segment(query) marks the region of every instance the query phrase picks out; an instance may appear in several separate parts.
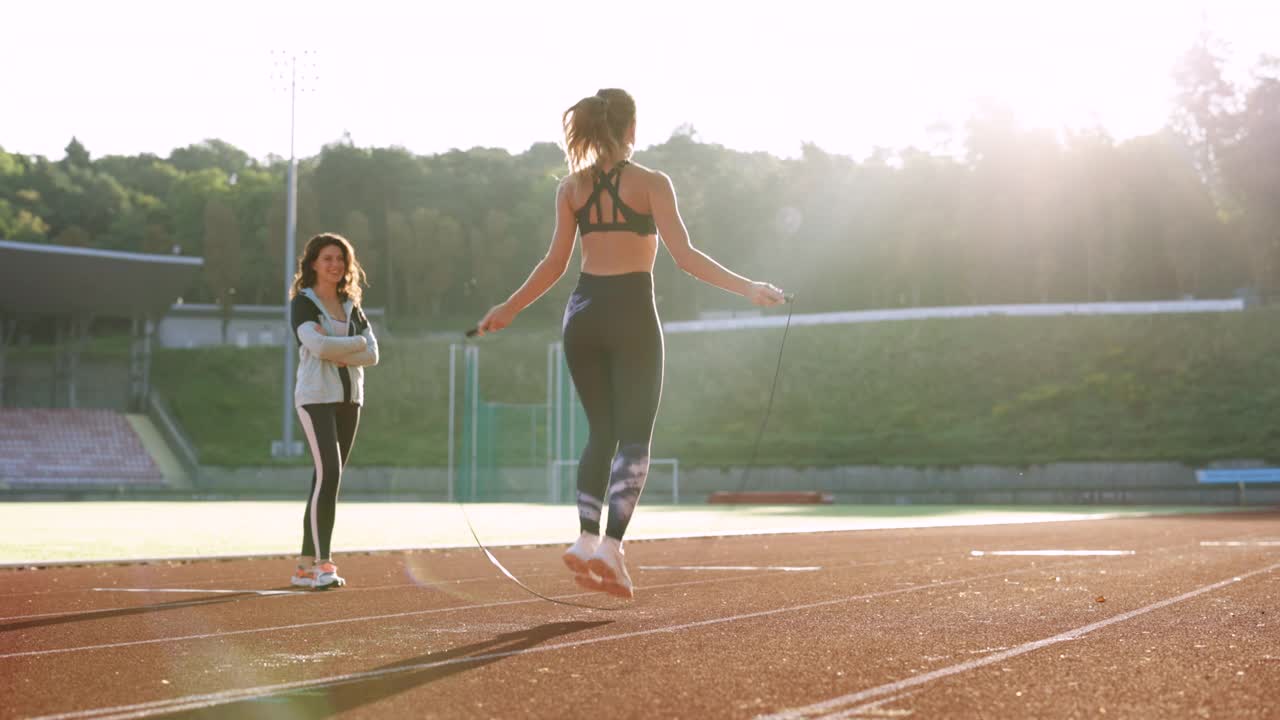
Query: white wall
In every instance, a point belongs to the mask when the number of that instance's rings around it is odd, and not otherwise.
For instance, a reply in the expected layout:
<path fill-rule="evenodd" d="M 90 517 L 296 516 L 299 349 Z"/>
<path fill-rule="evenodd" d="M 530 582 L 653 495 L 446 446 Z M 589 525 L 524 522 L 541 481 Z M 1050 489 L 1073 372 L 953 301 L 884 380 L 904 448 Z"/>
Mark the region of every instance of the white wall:
<path fill-rule="evenodd" d="M 1186 313 L 1243 311 L 1245 307 L 1244 299 L 1204 300 L 1001 305 L 934 307 L 800 314 L 792 317 L 791 326 L 803 326 L 925 319 L 991 316 L 1043 316 Z M 736 317 L 664 323 L 664 332 L 671 333 L 782 327 L 788 322 L 785 314 L 775 310 L 772 315 L 761 317 Z"/>
<path fill-rule="evenodd" d="M 190 348 L 222 344 L 222 322 L 221 311 L 216 305 L 204 304 L 174 305 L 161 321 L 156 331 L 157 342 L 164 348 Z M 239 347 L 268 346 L 280 347 L 284 343 L 287 324 L 283 306 L 246 305 L 235 307 L 232 319 L 228 327 L 227 344 Z M 367 309 L 366 313 L 372 322 L 378 323 L 384 315 L 383 309 Z"/>

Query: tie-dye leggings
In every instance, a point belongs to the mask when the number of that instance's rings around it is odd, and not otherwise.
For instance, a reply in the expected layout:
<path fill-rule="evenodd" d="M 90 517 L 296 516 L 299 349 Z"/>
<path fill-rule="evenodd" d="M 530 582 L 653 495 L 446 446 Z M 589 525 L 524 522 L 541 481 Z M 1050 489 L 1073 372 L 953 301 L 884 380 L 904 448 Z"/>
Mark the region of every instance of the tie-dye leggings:
<path fill-rule="evenodd" d="M 647 479 L 653 428 L 662 390 L 665 345 L 655 303 L 652 273 L 637 272 L 607 276 L 582 274 L 565 310 L 563 329 L 565 357 L 576 390 L 582 402 L 589 424 L 589 439 L 580 461 L 577 480 L 579 517 L 582 531 L 598 534 L 606 492 L 609 509 L 607 535 L 621 541 Z"/>

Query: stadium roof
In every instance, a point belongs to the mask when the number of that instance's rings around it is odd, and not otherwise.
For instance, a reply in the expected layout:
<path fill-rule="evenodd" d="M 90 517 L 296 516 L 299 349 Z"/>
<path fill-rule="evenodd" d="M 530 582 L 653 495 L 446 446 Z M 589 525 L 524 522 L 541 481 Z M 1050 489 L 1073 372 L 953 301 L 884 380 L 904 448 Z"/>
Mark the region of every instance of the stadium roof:
<path fill-rule="evenodd" d="M 158 320 L 176 300 L 196 282 L 203 263 L 203 258 L 124 252 L 15 242 L 0 240 L 0 312 L 13 315 L 67 315 L 90 314 L 99 317 L 132 317 L 148 313 Z"/>

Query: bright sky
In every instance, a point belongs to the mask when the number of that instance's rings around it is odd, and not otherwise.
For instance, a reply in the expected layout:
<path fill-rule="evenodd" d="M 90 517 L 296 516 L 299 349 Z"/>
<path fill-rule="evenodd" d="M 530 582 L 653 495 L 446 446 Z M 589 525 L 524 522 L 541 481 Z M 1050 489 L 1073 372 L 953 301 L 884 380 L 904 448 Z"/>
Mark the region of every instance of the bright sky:
<path fill-rule="evenodd" d="M 1280 56 L 1280 3 L 1273 0 L 1057 0 L 906 0 L 895 2 L 836 0 L 656 0 L 594 4 L 540 0 L 345 0 L 221 0 L 210 2 L 119 0 L 5 2 L 0 62 L 5 69 L 0 145 L 9 151 L 59 158 L 72 134 L 95 156 L 168 151 L 207 138 L 221 138 L 260 158 L 289 152 L 289 96 L 272 76 L 276 58 L 312 50 L 297 110 L 296 152 L 307 157 L 348 130 L 358 146 L 403 146 L 420 155 L 485 145 L 520 152 L 536 141 L 559 141 L 562 110 L 601 87 L 626 87 L 639 104 L 639 147 L 663 142 L 678 125 L 692 124 L 700 140 L 795 157 L 806 140 L 832 152 L 864 157 L 874 147 L 932 146 L 926 128 L 940 119 L 961 126 L 976 97 L 992 97 L 1008 104 L 1024 126 L 1053 127 L 1100 124 L 1118 138 L 1153 132 L 1166 123 L 1174 90 L 1170 71 L 1176 59 L 1195 40 L 1203 20 L 1231 46 L 1232 73 L 1241 81 L 1262 52 Z"/>

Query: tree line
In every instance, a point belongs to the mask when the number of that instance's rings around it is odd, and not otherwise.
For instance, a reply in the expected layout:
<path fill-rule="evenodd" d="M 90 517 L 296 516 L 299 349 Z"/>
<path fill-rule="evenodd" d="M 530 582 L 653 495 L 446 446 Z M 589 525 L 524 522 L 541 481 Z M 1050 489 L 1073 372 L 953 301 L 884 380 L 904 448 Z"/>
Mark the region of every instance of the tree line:
<path fill-rule="evenodd" d="M 806 144 L 796 159 L 739 151 L 701 140 L 691 128 L 679 128 L 665 143 L 638 150 L 635 160 L 670 174 L 694 242 L 729 267 L 800 293 L 807 311 L 950 304 L 1156 299 L 1274 292 L 1280 268 L 1280 58 L 1261 58 L 1248 85 L 1236 86 L 1224 79 L 1222 53 L 1207 35 L 1182 57 L 1175 70 L 1179 93 L 1175 114 L 1161 132 L 1118 142 L 1102 131 L 1059 132 L 1019 128 L 1011 113 L 995 104 L 980 107 L 964 125 L 944 132 L 935 148 L 880 149 L 861 161 Z M 521 153 L 482 148 L 422 156 L 398 147 L 359 147 L 348 135 L 299 162 L 298 244 L 318 231 L 339 231 L 352 241 L 371 278 L 365 305 L 385 308 L 392 321 L 428 328 L 482 312 L 516 287 L 550 243 L 555 188 L 565 171 L 563 151 L 554 143 L 538 143 Z M 95 157 L 74 137 L 60 160 L 0 150 L 0 239 L 205 257 L 204 279 L 184 300 L 232 305 L 280 303 L 283 293 L 287 162 L 275 156 L 261 161 L 216 138 L 159 155 Z M 737 307 L 729 296 L 681 277 L 664 254 L 656 280 L 661 312 L 668 320 L 692 316 L 702 310 Z M 535 312 L 557 317 L 561 307 L 544 301 Z"/>

